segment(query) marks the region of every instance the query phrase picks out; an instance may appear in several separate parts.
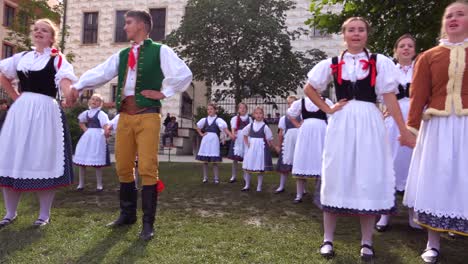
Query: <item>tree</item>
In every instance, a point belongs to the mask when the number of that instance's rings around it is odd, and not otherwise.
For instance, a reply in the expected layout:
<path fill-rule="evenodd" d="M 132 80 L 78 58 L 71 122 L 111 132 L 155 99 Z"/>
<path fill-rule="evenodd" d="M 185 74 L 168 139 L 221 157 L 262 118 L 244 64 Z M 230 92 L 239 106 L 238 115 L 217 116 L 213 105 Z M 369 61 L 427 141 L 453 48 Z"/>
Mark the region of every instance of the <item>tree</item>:
<path fill-rule="evenodd" d="M 305 63 L 306 54 L 292 51 L 290 40 L 297 36 L 297 32 L 288 32 L 285 22 L 286 18 L 285 12 L 294 7 L 293 2 L 288 0 L 189 0 L 180 27 L 169 35 L 166 41 L 169 45 L 174 46 L 177 52 L 187 60 L 195 79 L 204 81 L 209 85 L 222 85 L 232 89 L 217 89 L 214 93 L 215 98 L 219 100 L 232 96 L 238 104 L 242 99 L 254 96 L 260 96 L 266 101 L 277 96 L 285 96 L 302 84 L 306 73 L 302 67 Z"/>
<path fill-rule="evenodd" d="M 400 36 L 406 33 L 412 34 L 417 39 L 417 47 L 419 51 L 425 50 L 436 45 L 440 29 L 441 20 L 445 7 L 453 1 L 451 0 L 440 0 L 436 1 L 418 0 L 393 0 L 389 1 L 371 0 L 323 0 L 319 1 L 312 1 L 310 9 L 314 16 L 306 24 L 315 27 L 328 33 L 336 33 L 340 32 L 342 23 L 348 18 L 352 16 L 361 16 L 367 19 L 373 28 L 369 40 L 369 47 L 375 51 L 390 55 L 393 53 L 393 44 Z M 333 12 L 329 7 L 334 5 L 341 5 L 343 9 L 339 13 Z"/>
<path fill-rule="evenodd" d="M 31 23 L 36 20 L 40 18 L 47 18 L 53 20 L 51 21 L 60 22 L 60 18 L 63 12 L 62 4 L 51 7 L 48 5 L 47 0 L 20 0 L 18 4 L 17 12 L 10 31 L 9 31 L 6 39 L 11 42 L 15 44 L 18 51 L 29 50 L 32 45 L 31 34 Z"/>

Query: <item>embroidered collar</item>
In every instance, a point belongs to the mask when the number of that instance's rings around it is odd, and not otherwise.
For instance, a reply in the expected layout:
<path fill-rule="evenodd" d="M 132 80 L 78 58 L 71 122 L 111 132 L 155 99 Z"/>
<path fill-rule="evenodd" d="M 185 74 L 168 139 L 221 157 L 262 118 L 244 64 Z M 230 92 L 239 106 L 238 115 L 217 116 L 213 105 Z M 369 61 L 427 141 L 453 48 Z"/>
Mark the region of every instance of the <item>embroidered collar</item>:
<path fill-rule="evenodd" d="M 468 45 L 468 38 L 465 38 L 463 42 L 453 43 L 448 41 L 450 40 L 447 39 L 443 39 L 439 40 L 439 45 L 446 46 L 459 46 L 466 45 L 464 46 Z"/>

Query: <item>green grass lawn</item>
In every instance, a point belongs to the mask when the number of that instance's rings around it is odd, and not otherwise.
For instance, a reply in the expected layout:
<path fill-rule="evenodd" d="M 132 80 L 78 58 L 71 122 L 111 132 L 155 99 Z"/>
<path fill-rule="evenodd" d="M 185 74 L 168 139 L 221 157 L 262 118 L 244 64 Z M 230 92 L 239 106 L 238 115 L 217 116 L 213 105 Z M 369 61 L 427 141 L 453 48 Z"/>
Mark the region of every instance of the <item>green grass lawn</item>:
<path fill-rule="evenodd" d="M 141 219 L 134 226 L 117 229 L 109 229 L 104 226 L 117 216 L 118 206 L 117 193 L 118 183 L 112 168 L 105 171 L 105 192 L 95 193 L 94 171 L 89 170 L 85 192 L 74 191 L 75 186 L 62 189 L 58 192 L 52 213 L 51 224 L 42 229 L 33 229 L 30 224 L 37 218 L 38 206 L 36 198 L 30 194 L 24 195 L 20 204 L 17 222 L 0 231 L 0 263 L 212 263 L 359 263 L 359 246 L 360 236 L 358 219 L 350 217 L 339 218 L 335 241 L 336 258 L 327 262 L 317 252 L 322 240 L 322 213 L 313 205 L 311 195 L 307 196 L 304 203 L 296 205 L 291 203 L 295 196 L 295 183 L 290 178 L 286 193 L 273 195 L 279 177 L 276 173 L 265 177 L 264 190 L 261 194 L 253 191 L 241 193 L 242 183 L 229 184 L 230 164 L 221 165 L 222 184 L 201 184 L 201 165 L 194 163 L 160 163 L 160 174 L 166 185 L 166 189 L 160 197 L 156 225 L 156 238 L 146 244 L 137 237 L 141 227 Z M 401 207 L 400 216 L 392 218 L 392 229 L 385 234 L 375 233 L 374 242 L 377 256 L 374 263 L 394 264 L 399 263 L 421 263 L 419 255 L 426 242 L 426 233 L 412 231 L 408 228 L 406 209 Z M 441 250 L 442 255 L 441 264 L 468 263 L 468 238 L 451 239 L 444 235 Z M 4 215 L 4 206 L 0 203 L 0 214 Z M 309 186 L 309 192 L 313 192 L 313 186 Z"/>

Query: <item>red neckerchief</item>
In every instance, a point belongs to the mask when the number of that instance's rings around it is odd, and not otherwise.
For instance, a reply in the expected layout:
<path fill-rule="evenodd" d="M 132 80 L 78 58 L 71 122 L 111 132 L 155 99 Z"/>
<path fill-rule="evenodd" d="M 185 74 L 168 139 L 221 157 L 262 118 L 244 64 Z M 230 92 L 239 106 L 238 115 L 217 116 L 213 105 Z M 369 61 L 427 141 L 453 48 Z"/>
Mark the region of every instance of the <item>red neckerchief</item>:
<path fill-rule="evenodd" d="M 132 46 L 129 51 L 128 63 L 128 67 L 132 70 L 136 69 L 135 68 L 136 63 L 137 59 L 133 51 L 133 47 L 135 46 Z M 137 50 L 137 54 L 139 54 L 139 51 L 140 47 L 138 47 Z"/>

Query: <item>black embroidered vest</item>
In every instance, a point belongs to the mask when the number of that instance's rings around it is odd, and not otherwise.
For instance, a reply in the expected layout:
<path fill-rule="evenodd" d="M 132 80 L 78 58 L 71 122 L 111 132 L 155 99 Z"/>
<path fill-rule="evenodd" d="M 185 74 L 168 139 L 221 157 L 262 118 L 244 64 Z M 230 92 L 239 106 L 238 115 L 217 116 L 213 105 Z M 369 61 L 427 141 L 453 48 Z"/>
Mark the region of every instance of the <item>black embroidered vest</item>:
<path fill-rule="evenodd" d="M 19 79 L 19 92 L 32 92 L 41 94 L 56 98 L 57 94 L 57 89 L 55 83 L 55 79 L 56 71 L 54 65 L 54 61 L 55 57 L 51 57 L 46 65 L 42 70 L 36 71 L 30 71 L 25 73 L 21 71 L 16 71 Z"/>
<path fill-rule="evenodd" d="M 345 99 L 350 100 L 354 99 L 362 101 L 377 103 L 377 96 L 375 92 L 375 86 L 371 86 L 372 71 L 376 71 L 376 67 L 369 66 L 369 73 L 367 77 L 361 80 L 357 80 L 356 82 L 352 82 L 348 80 L 342 80 L 340 85 L 338 81 L 339 77 L 338 75 L 339 71 L 333 72 L 334 81 L 336 93 L 337 100 Z M 332 57 L 332 65 L 338 68 L 338 57 Z M 371 54 L 370 59 L 375 61 L 375 66 L 377 63 L 377 54 Z M 374 74 L 377 75 L 377 72 Z"/>

